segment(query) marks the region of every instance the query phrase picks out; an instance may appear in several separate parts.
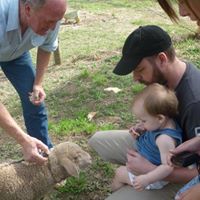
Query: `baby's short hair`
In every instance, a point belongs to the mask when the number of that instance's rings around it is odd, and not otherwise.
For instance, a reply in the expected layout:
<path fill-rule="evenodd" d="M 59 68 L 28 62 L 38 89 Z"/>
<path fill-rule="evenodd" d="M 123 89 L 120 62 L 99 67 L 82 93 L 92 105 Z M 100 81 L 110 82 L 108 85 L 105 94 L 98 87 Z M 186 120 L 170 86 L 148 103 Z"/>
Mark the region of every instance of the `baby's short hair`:
<path fill-rule="evenodd" d="M 164 86 L 157 83 L 154 83 L 146 87 L 139 93 L 138 93 L 134 99 L 133 103 L 133 107 L 134 105 L 137 101 L 142 100 L 144 101 L 143 105 L 145 110 L 151 115 L 155 116 L 159 114 L 173 118 L 178 114 L 178 101 L 174 91 Z"/>

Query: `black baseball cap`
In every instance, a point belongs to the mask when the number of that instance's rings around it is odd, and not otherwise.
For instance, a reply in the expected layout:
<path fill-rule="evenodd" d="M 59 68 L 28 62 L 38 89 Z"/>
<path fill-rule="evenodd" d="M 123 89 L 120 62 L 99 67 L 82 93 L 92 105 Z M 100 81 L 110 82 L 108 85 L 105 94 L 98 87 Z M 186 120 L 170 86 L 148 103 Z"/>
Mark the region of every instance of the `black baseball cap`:
<path fill-rule="evenodd" d="M 122 56 L 120 60 L 113 71 L 113 73 L 117 74 L 118 75 L 126 75 L 130 73 L 134 70 L 144 57 L 152 56 L 160 52 L 167 50 L 172 44 L 171 38 L 170 37 L 166 31 L 159 27 L 154 25 L 148 25 L 146 26 L 141 26 L 135 30 L 129 35 L 124 44 L 122 52 Z"/>

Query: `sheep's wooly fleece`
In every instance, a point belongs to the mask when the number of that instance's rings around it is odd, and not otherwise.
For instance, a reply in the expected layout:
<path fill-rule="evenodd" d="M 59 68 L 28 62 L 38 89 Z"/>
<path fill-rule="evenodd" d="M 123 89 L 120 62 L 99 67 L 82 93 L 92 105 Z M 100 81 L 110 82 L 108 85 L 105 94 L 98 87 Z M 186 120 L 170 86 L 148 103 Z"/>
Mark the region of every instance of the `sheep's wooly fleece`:
<path fill-rule="evenodd" d="M 76 176 L 79 174 L 79 170 L 83 169 L 88 166 L 91 162 L 91 158 L 89 154 L 80 148 L 77 144 L 70 142 L 66 142 L 56 145 L 50 153 L 48 158 L 48 162 L 44 165 L 40 166 L 35 164 L 31 164 L 23 161 L 19 162 L 5 163 L 0 164 L 0 200 L 38 200 L 43 197 L 44 197 L 47 192 L 56 184 L 70 176 Z"/>

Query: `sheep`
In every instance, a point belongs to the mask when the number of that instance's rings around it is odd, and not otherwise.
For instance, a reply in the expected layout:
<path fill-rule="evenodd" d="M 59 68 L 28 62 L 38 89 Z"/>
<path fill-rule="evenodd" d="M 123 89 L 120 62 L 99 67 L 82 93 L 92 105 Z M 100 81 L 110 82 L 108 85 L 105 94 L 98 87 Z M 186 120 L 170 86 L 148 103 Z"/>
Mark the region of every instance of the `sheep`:
<path fill-rule="evenodd" d="M 48 156 L 48 161 L 44 165 L 40 166 L 36 164 L 32 164 L 22 161 L 18 161 L 10 163 L 4 163 L 0 164 L 0 199 L 5 200 L 38 200 L 42 198 L 55 184 L 60 182 L 70 176 L 76 176 L 79 174 L 79 170 L 84 168 L 91 164 L 91 158 L 89 154 L 81 149 L 77 144 L 70 142 L 65 142 L 55 146 Z"/>
<path fill-rule="evenodd" d="M 79 12 L 77 11 L 71 11 L 73 12 L 69 12 L 65 13 L 64 17 L 63 17 L 65 21 L 65 24 L 78 24 L 80 21 Z"/>

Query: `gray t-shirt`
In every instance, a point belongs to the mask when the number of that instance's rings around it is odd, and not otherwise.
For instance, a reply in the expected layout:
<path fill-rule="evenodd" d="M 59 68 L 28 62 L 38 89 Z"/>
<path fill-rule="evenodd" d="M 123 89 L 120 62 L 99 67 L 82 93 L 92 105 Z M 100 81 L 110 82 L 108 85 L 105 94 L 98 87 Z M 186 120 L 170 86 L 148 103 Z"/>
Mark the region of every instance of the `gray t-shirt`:
<path fill-rule="evenodd" d="M 189 63 L 186 63 L 187 67 L 185 72 L 181 80 L 175 90 L 179 103 L 179 114 L 177 120 L 183 130 L 184 133 L 183 138 L 184 141 L 192 138 L 199 134 L 200 134 L 200 70 L 196 68 L 193 64 Z"/>

